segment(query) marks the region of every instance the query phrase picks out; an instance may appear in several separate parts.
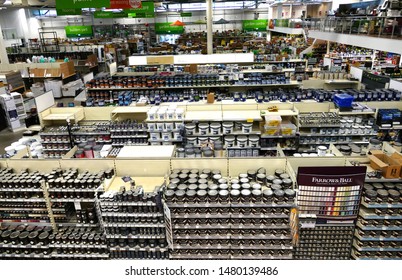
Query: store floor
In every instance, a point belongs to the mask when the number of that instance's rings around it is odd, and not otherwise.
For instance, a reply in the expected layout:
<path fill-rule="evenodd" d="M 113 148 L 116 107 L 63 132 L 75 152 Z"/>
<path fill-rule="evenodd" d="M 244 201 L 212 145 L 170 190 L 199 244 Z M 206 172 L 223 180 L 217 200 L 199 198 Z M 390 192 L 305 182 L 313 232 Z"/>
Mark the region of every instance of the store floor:
<path fill-rule="evenodd" d="M 3 129 L 5 130 L 0 131 L 0 154 L 4 154 L 4 148 L 8 146 L 12 143 L 19 140 L 22 137 L 25 130 L 19 131 L 14 133 L 12 132 L 8 129 Z M 73 102 L 75 103 L 76 106 L 79 106 L 81 104 L 78 102 L 74 102 L 74 99 L 75 98 L 69 97 L 65 97 L 63 98 L 55 99 L 55 103 L 57 104 L 59 103 L 63 103 L 64 107 L 67 107 L 70 102 Z"/>
<path fill-rule="evenodd" d="M 9 129 L 5 129 L 1 131 L 0 132 L 0 154 L 3 154 L 4 152 L 4 148 L 8 146 L 12 143 L 19 140 L 23 135 L 24 131 L 24 130 L 13 133 Z"/>

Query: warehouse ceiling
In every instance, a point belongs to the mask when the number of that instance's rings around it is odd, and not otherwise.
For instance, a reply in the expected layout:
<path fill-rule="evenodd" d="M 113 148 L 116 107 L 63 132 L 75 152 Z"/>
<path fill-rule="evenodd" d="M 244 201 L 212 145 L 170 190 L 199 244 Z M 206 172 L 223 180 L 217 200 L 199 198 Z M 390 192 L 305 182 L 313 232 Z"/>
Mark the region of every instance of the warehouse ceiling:
<path fill-rule="evenodd" d="M 42 8 L 55 8 L 56 0 L 0 0 L 0 7 L 13 8 L 27 8 L 31 7 Z M 167 4 L 167 5 L 171 4 L 190 3 L 206 3 L 202 0 L 164 0 L 162 1 L 158 0 L 154 0 L 155 3 Z M 308 4 L 313 3 L 330 2 L 330 0 L 293 0 L 291 1 L 282 1 L 280 2 L 288 4 L 292 3 L 297 4 L 304 3 Z M 280 1 L 277 0 L 250 0 L 259 4 L 275 4 Z M 214 0 L 214 2 L 241 2 L 238 0 Z M 249 1 L 243 1 L 246 2 L 251 2 Z"/>

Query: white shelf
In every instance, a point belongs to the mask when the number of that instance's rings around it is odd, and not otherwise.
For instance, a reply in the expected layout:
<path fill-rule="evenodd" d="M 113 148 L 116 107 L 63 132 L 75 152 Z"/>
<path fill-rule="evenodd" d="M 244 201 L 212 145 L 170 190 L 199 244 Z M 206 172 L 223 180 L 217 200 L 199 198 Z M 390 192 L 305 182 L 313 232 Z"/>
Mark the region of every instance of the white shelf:
<path fill-rule="evenodd" d="M 119 153 L 116 158 L 119 159 L 125 159 L 146 158 L 170 158 L 173 156 L 175 147 L 174 145 L 165 145 L 157 146 L 159 145 L 154 145 L 152 146 L 127 146 L 123 147 Z"/>
<path fill-rule="evenodd" d="M 260 111 L 256 110 L 245 110 L 241 111 L 223 111 L 222 113 L 222 117 L 223 121 L 261 121 L 262 119 L 260 113 Z"/>
<path fill-rule="evenodd" d="M 222 121 L 223 119 L 222 115 L 222 111 L 188 111 L 186 112 L 185 121 Z"/>
<path fill-rule="evenodd" d="M 279 110 L 276 112 L 271 112 L 267 110 L 262 110 L 261 113 L 262 116 L 277 116 L 275 115 L 284 116 L 297 116 L 298 114 L 298 112 L 293 110 Z"/>

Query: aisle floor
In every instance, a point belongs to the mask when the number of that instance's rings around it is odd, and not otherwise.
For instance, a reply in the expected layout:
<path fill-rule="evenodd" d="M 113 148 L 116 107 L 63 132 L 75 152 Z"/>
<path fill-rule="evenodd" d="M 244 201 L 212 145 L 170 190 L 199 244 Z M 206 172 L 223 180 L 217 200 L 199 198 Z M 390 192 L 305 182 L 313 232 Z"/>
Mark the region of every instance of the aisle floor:
<path fill-rule="evenodd" d="M 4 148 L 8 146 L 12 143 L 19 140 L 23 135 L 24 131 L 19 131 L 14 133 L 12 132 L 8 129 L 5 129 L 0 132 L 0 154 L 4 154 L 5 153 Z"/>

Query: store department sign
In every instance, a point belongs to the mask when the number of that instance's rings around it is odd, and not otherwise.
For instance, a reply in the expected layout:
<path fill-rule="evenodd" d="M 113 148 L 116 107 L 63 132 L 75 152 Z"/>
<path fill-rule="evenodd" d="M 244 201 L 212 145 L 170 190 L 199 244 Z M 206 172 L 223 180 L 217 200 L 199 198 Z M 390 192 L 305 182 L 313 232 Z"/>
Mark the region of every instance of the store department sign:
<path fill-rule="evenodd" d="M 82 8 L 95 8 L 110 7 L 110 0 L 57 0 L 56 3 L 56 8 L 59 9 Z"/>
<path fill-rule="evenodd" d="M 123 12 L 117 12 L 99 11 L 95 11 L 94 14 L 94 18 L 123 18 L 127 17 L 127 13 Z"/>
<path fill-rule="evenodd" d="M 110 8 L 115 9 L 121 9 L 140 8 L 142 7 L 142 3 L 141 0 L 110 0 Z"/>
<path fill-rule="evenodd" d="M 75 37 L 92 37 L 93 35 L 93 33 L 92 26 L 66 26 L 65 28 L 66 36 L 70 38 Z"/>
<path fill-rule="evenodd" d="M 134 9 L 130 9 L 124 10 L 128 15 L 128 17 L 135 18 L 151 18 L 155 17 L 155 9 L 154 2 L 142 2 L 142 4 L 141 8 Z"/>
<path fill-rule="evenodd" d="M 268 21 L 269 20 L 243 20 L 243 30 L 246 31 L 262 31 L 267 29 Z"/>
<path fill-rule="evenodd" d="M 160 35 L 163 34 L 183 34 L 184 32 L 184 27 L 182 26 L 171 26 L 172 22 L 168 22 L 166 23 L 155 23 L 155 32 Z"/>
<path fill-rule="evenodd" d="M 81 15 L 82 13 L 81 9 L 57 9 L 56 11 L 58 16 L 69 15 Z"/>

